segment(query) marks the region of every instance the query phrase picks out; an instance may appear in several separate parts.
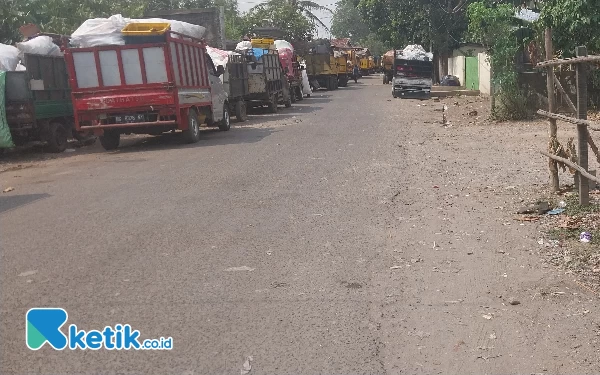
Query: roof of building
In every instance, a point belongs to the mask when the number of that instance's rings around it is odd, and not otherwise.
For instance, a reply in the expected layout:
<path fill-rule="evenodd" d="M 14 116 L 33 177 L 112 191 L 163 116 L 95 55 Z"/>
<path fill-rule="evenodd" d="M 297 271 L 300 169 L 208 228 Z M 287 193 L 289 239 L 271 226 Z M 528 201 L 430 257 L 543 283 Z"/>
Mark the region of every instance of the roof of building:
<path fill-rule="evenodd" d="M 331 39 L 331 46 L 335 48 L 352 48 L 352 45 L 350 41 L 350 38 L 341 38 L 337 39 Z"/>

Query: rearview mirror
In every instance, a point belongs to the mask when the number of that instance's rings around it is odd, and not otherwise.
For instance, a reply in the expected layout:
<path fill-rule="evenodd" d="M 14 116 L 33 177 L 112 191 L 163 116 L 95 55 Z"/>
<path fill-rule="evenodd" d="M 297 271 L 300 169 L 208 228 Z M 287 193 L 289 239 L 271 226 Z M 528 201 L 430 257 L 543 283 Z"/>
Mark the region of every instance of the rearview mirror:
<path fill-rule="evenodd" d="M 216 73 L 218 77 L 224 74 L 224 67 L 221 65 L 219 65 L 216 70 Z"/>

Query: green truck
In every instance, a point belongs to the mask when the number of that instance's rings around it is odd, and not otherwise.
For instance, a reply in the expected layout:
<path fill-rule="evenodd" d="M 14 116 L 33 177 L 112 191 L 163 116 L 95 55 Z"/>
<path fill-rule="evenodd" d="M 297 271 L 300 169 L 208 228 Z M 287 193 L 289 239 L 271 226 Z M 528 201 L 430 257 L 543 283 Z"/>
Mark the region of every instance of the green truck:
<path fill-rule="evenodd" d="M 22 61 L 27 70 L 6 72 L 5 84 L 5 106 L 6 118 L 14 144 L 21 145 L 31 141 L 41 141 L 46 143 L 49 152 L 62 152 L 66 149 L 68 140 L 72 136 L 74 122 L 71 95 L 65 62 L 63 57 L 59 57 L 25 54 L 23 61 Z"/>

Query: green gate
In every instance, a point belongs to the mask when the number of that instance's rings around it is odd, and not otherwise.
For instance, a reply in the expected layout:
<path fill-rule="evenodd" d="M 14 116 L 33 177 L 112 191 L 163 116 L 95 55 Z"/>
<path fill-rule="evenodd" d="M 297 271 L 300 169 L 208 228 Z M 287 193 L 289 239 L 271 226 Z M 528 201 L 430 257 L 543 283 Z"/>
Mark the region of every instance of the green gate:
<path fill-rule="evenodd" d="M 477 57 L 465 57 L 465 85 L 466 89 L 471 90 L 479 90 L 479 63 Z"/>

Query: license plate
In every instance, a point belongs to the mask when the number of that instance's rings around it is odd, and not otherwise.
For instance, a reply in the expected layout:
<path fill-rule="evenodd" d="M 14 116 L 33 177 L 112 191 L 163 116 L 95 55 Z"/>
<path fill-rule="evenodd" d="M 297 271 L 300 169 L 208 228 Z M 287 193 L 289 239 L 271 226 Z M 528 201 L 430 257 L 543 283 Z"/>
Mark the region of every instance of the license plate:
<path fill-rule="evenodd" d="M 128 123 L 145 122 L 145 115 L 143 114 L 132 114 L 130 115 L 119 115 L 115 116 L 115 122 L 118 123 Z"/>

